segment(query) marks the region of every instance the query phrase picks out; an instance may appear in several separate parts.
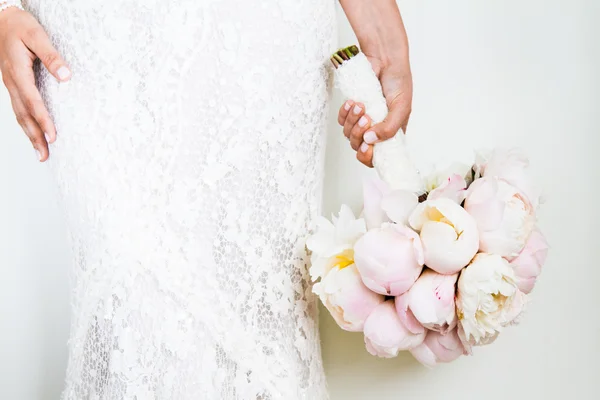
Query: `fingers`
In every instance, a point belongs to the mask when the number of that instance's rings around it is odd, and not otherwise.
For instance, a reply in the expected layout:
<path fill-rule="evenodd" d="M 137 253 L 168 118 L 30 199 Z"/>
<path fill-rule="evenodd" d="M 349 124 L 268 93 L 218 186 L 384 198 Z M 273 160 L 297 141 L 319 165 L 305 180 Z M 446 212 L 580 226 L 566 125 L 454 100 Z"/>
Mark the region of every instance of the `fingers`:
<path fill-rule="evenodd" d="M 348 138 L 350 138 L 350 134 L 354 126 L 363 115 L 364 115 L 365 109 L 364 105 L 361 103 L 355 103 L 348 112 L 344 124 L 344 135 Z"/>
<path fill-rule="evenodd" d="M 66 81 L 70 79 L 71 74 L 65 62 L 52 45 L 44 30 L 31 14 L 20 11 L 11 11 L 11 17 L 3 21 L 3 25 L 10 23 L 7 29 L 2 30 L 2 39 L 0 43 L 0 53 L 2 78 L 9 92 L 17 120 L 29 138 L 39 155 L 40 162 L 48 159 L 48 144 L 56 141 L 56 130 L 49 113 L 35 84 L 35 77 L 33 71 L 33 63 L 38 57 L 51 74 L 60 81 Z"/>
<path fill-rule="evenodd" d="M 410 106 L 401 101 L 392 102 L 387 116 L 381 123 L 375 124 L 367 114 L 363 103 L 355 102 L 349 99 L 340 109 L 338 115 L 338 123 L 344 127 L 344 134 L 350 141 L 351 146 L 357 153 L 357 160 L 372 168 L 373 144 L 389 139 L 401 130 L 405 132 L 410 114 Z"/>
<path fill-rule="evenodd" d="M 42 130 L 38 124 L 27 110 L 23 102 L 20 98 L 17 93 L 13 91 L 11 94 L 11 100 L 17 121 L 27 135 L 36 151 L 38 160 L 42 162 L 47 160 L 49 156 L 48 142 Z"/>
<path fill-rule="evenodd" d="M 16 92 L 21 110 L 24 115 L 21 119 L 33 119 L 37 127 L 48 137 L 47 141 L 52 144 L 56 139 L 56 130 L 48 111 L 35 84 L 35 78 L 31 69 L 22 69 L 15 74 L 12 81 L 6 85 L 10 92 L 13 87 Z"/>
<path fill-rule="evenodd" d="M 67 81 L 71 78 L 71 73 L 66 63 L 52 44 L 46 33 L 40 25 L 38 25 L 29 30 L 23 39 L 24 44 L 40 59 L 42 63 L 55 78 L 60 81 Z"/>
<path fill-rule="evenodd" d="M 405 133 L 410 113 L 410 108 L 399 102 L 396 104 L 392 104 L 386 117 L 382 122 L 375 125 L 364 134 L 364 141 L 369 144 L 373 144 L 377 142 L 389 139 L 401 130 Z"/>
<path fill-rule="evenodd" d="M 357 122 L 352 128 L 350 135 L 350 142 L 353 149 L 358 151 L 360 147 L 363 142 L 363 137 L 366 131 L 371 127 L 372 121 L 369 116 L 365 114 L 360 117 Z"/>
<path fill-rule="evenodd" d="M 362 163 L 367 166 L 372 168 L 373 166 L 372 162 L 373 156 L 373 146 L 363 142 L 360 146 L 359 149 L 356 154 L 356 158 Z"/>
<path fill-rule="evenodd" d="M 344 135 L 349 139 L 351 146 L 357 153 L 357 158 L 367 166 L 372 166 L 368 149 L 370 146 L 364 144 L 363 139 L 363 135 L 371 126 L 373 122 L 369 116 L 365 114 L 365 107 L 363 103 L 355 102 L 351 100 L 347 100 L 340 108 L 338 115 L 338 123 L 344 127 Z"/>
<path fill-rule="evenodd" d="M 352 100 L 348 100 L 341 106 L 338 115 L 338 124 L 342 126 L 343 127 L 345 123 L 345 121 L 350 110 L 354 105 L 354 103 Z"/>

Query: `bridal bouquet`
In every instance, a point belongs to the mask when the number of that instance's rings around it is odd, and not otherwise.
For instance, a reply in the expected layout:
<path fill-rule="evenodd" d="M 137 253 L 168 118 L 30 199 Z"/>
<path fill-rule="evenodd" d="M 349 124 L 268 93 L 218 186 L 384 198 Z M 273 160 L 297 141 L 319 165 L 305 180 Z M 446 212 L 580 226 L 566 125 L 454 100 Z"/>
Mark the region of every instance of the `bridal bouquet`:
<path fill-rule="evenodd" d="M 454 360 L 464 354 L 471 354 L 473 347 L 492 343 L 504 328 L 517 323 L 545 260 L 548 246 L 536 225 L 537 196 L 527 178 L 528 160 L 516 150 L 495 150 L 485 155 L 479 155 L 473 165 L 456 165 L 422 178 L 408 156 L 401 132 L 393 138 L 375 145 L 373 163 L 379 176 L 363 183 L 364 205 L 360 218 L 356 218 L 348 206 L 344 205 L 332 221 L 320 216 L 306 244 L 311 253 L 310 275 L 315 282 L 313 289 L 340 327 L 348 331 L 363 332 L 366 349 L 373 355 L 390 358 L 406 349 L 418 360 L 428 367 Z M 375 122 L 381 121 L 388 112 L 380 85 L 369 62 L 356 46 L 341 50 L 333 56 L 337 85 L 347 97 L 362 102 Z"/>

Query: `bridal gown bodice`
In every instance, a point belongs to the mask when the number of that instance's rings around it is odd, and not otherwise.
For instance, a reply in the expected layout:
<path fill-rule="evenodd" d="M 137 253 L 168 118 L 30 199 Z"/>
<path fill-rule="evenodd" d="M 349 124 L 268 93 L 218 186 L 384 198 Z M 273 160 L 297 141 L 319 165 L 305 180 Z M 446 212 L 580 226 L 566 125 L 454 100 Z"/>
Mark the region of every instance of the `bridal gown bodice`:
<path fill-rule="evenodd" d="M 37 17 L 71 67 L 73 81 L 60 85 L 41 67 L 36 71 L 39 87 L 56 123 L 59 139 L 51 146 L 48 167 L 54 176 L 67 223 L 72 251 L 72 321 L 64 400 L 180 400 L 217 399 L 286 400 L 327 398 L 316 319 L 316 306 L 309 281 L 304 241 L 312 220 L 320 211 L 329 78 L 328 55 L 335 47 L 335 0 L 30 0 L 23 4 Z"/>

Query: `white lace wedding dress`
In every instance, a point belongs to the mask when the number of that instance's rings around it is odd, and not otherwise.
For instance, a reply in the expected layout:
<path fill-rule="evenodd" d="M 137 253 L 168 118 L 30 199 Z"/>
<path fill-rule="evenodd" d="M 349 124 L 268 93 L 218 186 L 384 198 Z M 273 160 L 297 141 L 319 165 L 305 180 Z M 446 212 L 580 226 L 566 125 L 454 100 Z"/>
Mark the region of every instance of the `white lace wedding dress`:
<path fill-rule="evenodd" d="M 68 224 L 73 252 L 72 324 L 64 400 L 80 400 L 319 399 L 327 398 L 316 319 L 316 304 L 310 288 L 304 240 L 312 219 L 320 212 L 329 78 L 328 56 L 335 47 L 335 0 L 32 0 L 23 2 L 47 30 L 53 42 L 73 69 L 72 82 L 60 85 L 41 68 L 37 72 L 40 87 L 58 128 L 58 141 L 51 145 L 49 167 L 55 175 Z"/>

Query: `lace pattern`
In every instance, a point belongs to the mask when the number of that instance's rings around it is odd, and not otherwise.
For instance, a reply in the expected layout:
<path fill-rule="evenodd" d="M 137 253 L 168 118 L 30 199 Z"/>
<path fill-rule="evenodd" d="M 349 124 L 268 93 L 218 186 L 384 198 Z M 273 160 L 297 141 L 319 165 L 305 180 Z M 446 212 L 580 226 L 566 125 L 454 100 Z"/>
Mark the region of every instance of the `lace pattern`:
<path fill-rule="evenodd" d="M 0 0 L 0 12 L 1 12 L 9 8 L 14 7 L 18 8 L 22 10 L 23 8 L 20 0 Z"/>
<path fill-rule="evenodd" d="M 304 240 L 313 219 L 320 211 L 328 93 L 332 82 L 327 58 L 335 47 L 335 13 L 333 0 L 276 0 L 248 1 L 183 0 L 174 4 L 156 0 L 30 0 L 24 5 L 38 18 L 73 70 L 72 82 L 59 84 L 41 68 L 37 72 L 39 86 L 57 125 L 58 139 L 52 146 L 48 165 L 57 181 L 73 251 L 72 314 L 69 361 L 63 400 L 236 399 L 327 399 L 320 352 L 315 300 L 310 288 Z"/>

